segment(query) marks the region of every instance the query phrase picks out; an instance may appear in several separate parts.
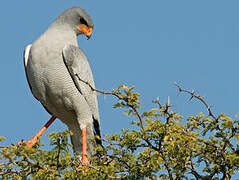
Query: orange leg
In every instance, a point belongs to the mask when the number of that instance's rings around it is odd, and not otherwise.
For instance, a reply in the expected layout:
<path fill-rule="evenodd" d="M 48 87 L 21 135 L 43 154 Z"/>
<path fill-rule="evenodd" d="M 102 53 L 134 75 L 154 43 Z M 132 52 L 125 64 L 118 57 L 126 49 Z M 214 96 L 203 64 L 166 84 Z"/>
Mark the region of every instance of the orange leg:
<path fill-rule="evenodd" d="M 29 140 L 30 141 L 24 142 L 28 145 L 26 146 L 30 148 L 37 142 L 38 139 L 46 130 L 54 121 L 54 120 L 57 118 L 53 115 L 50 119 L 43 127 L 34 137 Z"/>
<path fill-rule="evenodd" d="M 87 157 L 87 140 L 86 135 L 87 133 L 86 128 L 83 128 L 82 131 L 82 162 L 87 165 L 88 164 L 89 164 Z"/>

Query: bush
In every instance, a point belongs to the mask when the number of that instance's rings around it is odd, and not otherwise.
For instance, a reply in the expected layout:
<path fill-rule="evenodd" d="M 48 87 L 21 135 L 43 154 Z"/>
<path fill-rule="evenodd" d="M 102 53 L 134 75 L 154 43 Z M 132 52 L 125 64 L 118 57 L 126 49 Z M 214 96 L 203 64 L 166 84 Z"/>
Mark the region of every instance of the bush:
<path fill-rule="evenodd" d="M 137 128 L 122 130 L 122 134 L 113 134 L 102 138 L 106 147 L 98 147 L 96 155 L 90 159 L 90 165 L 82 164 L 79 158 L 71 154 L 71 146 L 68 142 L 68 138 L 71 133 L 67 130 L 59 133 L 53 132 L 48 135 L 52 149 L 47 151 L 42 149 L 43 144 L 39 141 L 34 147 L 29 149 L 24 145 L 13 145 L 9 147 L 4 147 L 1 149 L 0 176 L 3 180 L 12 178 L 19 179 L 23 178 L 42 179 L 129 179 L 197 179 L 231 179 L 232 175 L 239 169 L 239 149 L 236 145 L 239 139 L 239 121 L 222 114 L 215 116 L 212 112 L 210 107 L 201 96 L 186 90 L 176 84 L 180 93 L 184 92 L 190 94 L 192 98 L 200 100 L 207 109 L 208 115 L 201 113 L 194 116 L 184 117 L 172 110 L 169 100 L 164 106 L 158 100 L 154 100 L 155 108 L 140 113 L 140 106 L 139 93 L 134 92 L 134 87 L 129 87 L 121 85 L 115 90 L 109 93 L 91 88 L 101 94 L 108 94 L 117 97 L 119 101 L 113 106 L 116 108 L 125 108 L 126 115 L 139 120 L 131 122 Z"/>

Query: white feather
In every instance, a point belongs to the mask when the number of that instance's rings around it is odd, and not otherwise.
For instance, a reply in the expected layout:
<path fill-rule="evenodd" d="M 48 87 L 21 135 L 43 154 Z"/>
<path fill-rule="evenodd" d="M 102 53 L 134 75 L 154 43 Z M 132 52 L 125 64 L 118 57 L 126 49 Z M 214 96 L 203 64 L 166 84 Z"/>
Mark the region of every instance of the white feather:
<path fill-rule="evenodd" d="M 28 61 L 30 51 L 32 44 L 31 44 L 27 46 L 26 47 L 24 51 L 24 65 L 26 69 Z"/>

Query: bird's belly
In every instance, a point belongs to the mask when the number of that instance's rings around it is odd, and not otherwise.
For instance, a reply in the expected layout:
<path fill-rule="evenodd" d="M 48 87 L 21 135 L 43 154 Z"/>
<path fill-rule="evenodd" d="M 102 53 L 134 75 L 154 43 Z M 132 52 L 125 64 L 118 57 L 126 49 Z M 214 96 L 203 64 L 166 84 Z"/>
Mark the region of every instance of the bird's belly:
<path fill-rule="evenodd" d="M 74 84 L 72 79 L 67 70 L 64 64 L 56 64 L 52 65 L 50 64 L 46 67 L 38 67 L 34 69 L 33 77 L 31 80 L 32 89 L 33 93 L 36 97 L 48 110 L 65 123 L 68 124 L 76 118 L 75 108 L 75 104 L 80 95 L 77 89 Z"/>

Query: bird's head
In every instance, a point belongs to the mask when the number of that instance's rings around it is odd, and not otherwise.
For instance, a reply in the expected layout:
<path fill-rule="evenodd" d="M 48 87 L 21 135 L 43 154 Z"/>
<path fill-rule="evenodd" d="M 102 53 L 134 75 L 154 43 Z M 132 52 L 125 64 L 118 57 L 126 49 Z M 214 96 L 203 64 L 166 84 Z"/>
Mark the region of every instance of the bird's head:
<path fill-rule="evenodd" d="M 88 39 L 91 37 L 94 25 L 92 20 L 89 14 L 83 8 L 79 7 L 74 7 L 69 9 L 68 9 L 65 11 L 57 18 L 56 23 L 65 25 L 70 26 L 71 30 L 72 28 L 76 34 L 77 35 L 81 35 L 79 34 L 85 35 Z"/>

